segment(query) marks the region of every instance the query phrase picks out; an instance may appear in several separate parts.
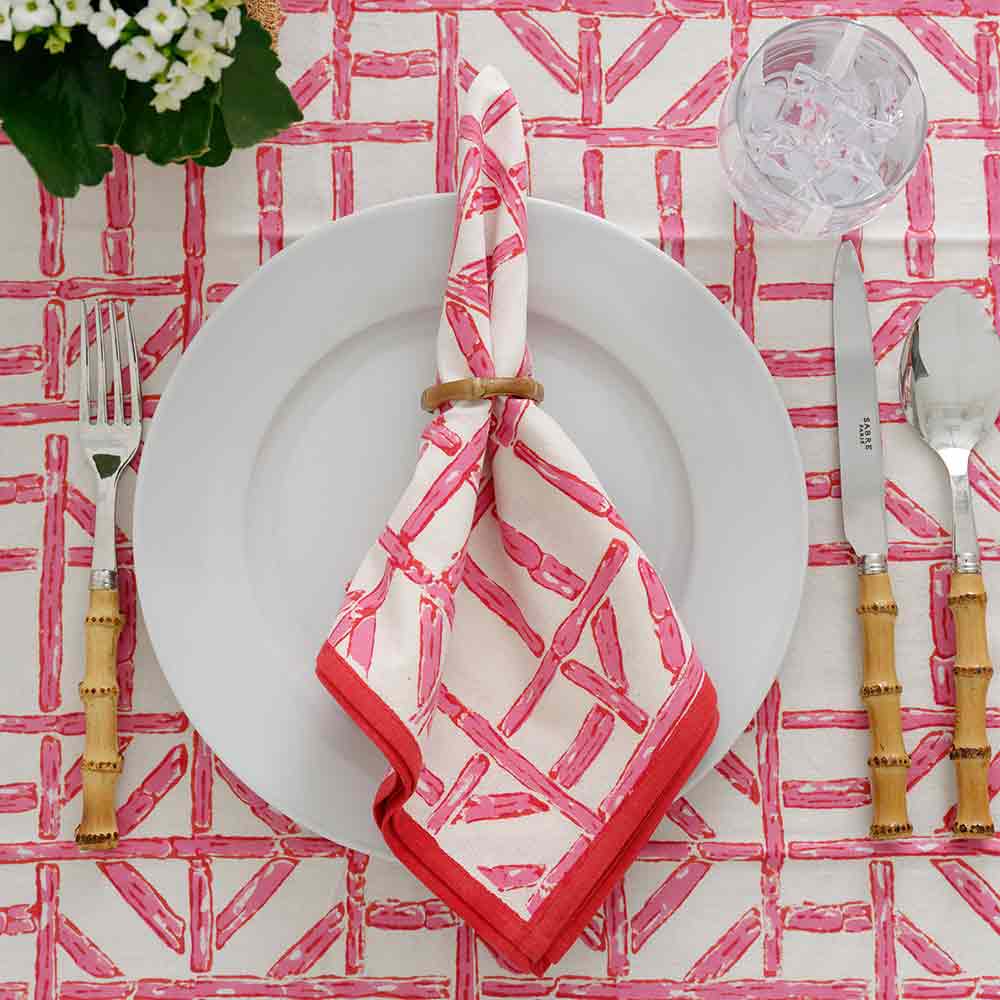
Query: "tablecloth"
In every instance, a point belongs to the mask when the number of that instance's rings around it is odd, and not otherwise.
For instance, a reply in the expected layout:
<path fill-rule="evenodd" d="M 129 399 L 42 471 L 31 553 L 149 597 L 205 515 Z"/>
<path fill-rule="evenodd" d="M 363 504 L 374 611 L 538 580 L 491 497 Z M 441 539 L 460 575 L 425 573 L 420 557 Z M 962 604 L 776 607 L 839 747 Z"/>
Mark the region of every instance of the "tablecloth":
<path fill-rule="evenodd" d="M 306 120 L 219 170 L 151 167 L 118 154 L 106 183 L 68 202 L 46 196 L 13 148 L 0 147 L 0 683 L 0 999 L 5 1000 L 191 1000 L 202 997 L 468 999 L 483 997 L 643 1000 L 738 997 L 1000 997 L 1000 839 L 957 843 L 944 832 L 955 797 L 949 754 L 954 636 L 946 604 L 950 518 L 945 476 L 900 418 L 895 373 L 901 339 L 923 301 L 946 284 L 968 288 L 996 313 L 1000 260 L 1000 0 L 408 0 L 286 0 L 279 54 Z M 321 840 L 268 805 L 211 753 L 171 696 L 138 617 L 128 531 L 118 539 L 128 624 L 118 653 L 125 771 L 120 785 L 122 845 L 112 857 L 80 856 L 71 840 L 79 806 L 82 722 L 77 695 L 93 514 L 92 483 L 74 434 L 79 344 L 75 300 L 98 291 L 134 297 L 149 418 L 179 356 L 216 305 L 260 263 L 321 222 L 401 196 L 452 189 L 458 89 L 489 61 L 515 86 L 528 124 L 532 193 L 603 215 L 659 245 L 708 285 L 758 347 L 788 407 L 808 475 L 811 563 L 798 627 L 782 671 L 748 729 L 710 777 L 677 804 L 566 958 L 542 980 L 509 971 L 401 867 Z M 859 704 L 854 571 L 840 520 L 829 300 L 835 242 L 797 243 L 757 229 L 727 199 L 714 147 L 719 96 L 749 50 L 788 19 L 822 12 L 863 18 L 895 38 L 914 59 L 928 94 L 931 140 L 906 191 L 860 240 L 871 291 L 885 443 L 900 672 L 903 682 L 915 838 L 879 847 L 867 840 L 866 720 Z M 1000 595 L 1000 435 L 991 436 L 973 467 L 987 586 Z M 127 526 L 135 473 L 125 472 L 120 524 Z M 179 517 L 198 516 L 196 485 Z M 992 788 L 1000 786 L 1000 758 L 992 760 Z"/>

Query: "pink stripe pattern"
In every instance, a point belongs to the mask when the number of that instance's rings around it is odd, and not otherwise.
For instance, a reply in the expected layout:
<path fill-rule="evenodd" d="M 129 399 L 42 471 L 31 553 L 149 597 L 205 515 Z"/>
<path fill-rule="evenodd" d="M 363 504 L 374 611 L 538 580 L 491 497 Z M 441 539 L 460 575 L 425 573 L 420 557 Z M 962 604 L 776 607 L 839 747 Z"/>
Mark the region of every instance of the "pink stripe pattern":
<path fill-rule="evenodd" d="M 582 777 L 606 744 L 614 728 L 615 718 L 607 709 L 595 704 L 589 711 L 570 745 L 549 771 L 549 775 L 565 787 L 571 787 Z"/>

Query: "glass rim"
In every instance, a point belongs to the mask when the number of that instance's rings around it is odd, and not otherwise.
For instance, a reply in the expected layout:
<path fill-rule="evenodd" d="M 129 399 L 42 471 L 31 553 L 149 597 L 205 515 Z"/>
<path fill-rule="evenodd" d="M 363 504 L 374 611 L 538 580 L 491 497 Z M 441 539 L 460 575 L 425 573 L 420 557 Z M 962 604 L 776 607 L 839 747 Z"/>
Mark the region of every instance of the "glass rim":
<path fill-rule="evenodd" d="M 834 211 L 851 210 L 878 203 L 885 204 L 885 193 L 891 192 L 889 200 L 893 198 L 909 179 L 922 154 L 927 142 L 928 118 L 926 95 L 916 69 L 908 56 L 896 42 L 881 30 L 848 18 L 824 15 L 794 21 L 765 38 L 748 58 L 740 70 L 735 85 L 737 89 L 734 96 L 735 108 L 733 119 L 742 147 L 748 149 L 747 141 L 742 125 L 738 108 L 743 99 L 747 70 L 775 40 L 802 28 L 824 24 L 842 25 L 855 23 L 863 31 L 875 36 L 896 56 L 912 78 L 911 86 L 915 86 L 920 96 L 920 127 L 917 133 L 922 136 L 902 173 L 899 181 L 884 191 L 864 199 L 830 207 Z M 747 156 L 761 182 L 781 197 L 810 209 L 815 206 L 782 190 L 760 168 L 747 151 Z"/>

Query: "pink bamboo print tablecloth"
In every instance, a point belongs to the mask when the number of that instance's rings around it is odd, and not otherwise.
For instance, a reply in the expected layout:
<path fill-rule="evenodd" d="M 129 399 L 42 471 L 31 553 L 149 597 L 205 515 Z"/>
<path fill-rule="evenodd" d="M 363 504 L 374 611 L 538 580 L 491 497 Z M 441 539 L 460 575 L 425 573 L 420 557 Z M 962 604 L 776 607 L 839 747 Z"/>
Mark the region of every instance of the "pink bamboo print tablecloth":
<path fill-rule="evenodd" d="M 922 302 L 945 284 L 968 288 L 996 312 L 1000 260 L 1000 1 L 992 0 L 809 2 L 687 0 L 287 0 L 280 50 L 306 121 L 216 173 L 192 167 L 161 170 L 120 157 L 105 185 L 66 203 L 44 195 L 13 148 L 0 148 L 4 229 L 0 250 L 0 978 L 2 1000 L 193 1000 L 200 997 L 468 999 L 498 997 L 646 1000 L 743 996 L 853 998 L 1000 997 L 1000 840 L 956 843 L 944 834 L 955 797 L 948 759 L 954 629 L 946 607 L 949 505 L 938 464 L 902 423 L 894 380 L 900 340 Z M 112 860 L 80 856 L 70 842 L 78 811 L 82 721 L 76 694 L 93 514 L 90 479 L 73 435 L 79 346 L 74 300 L 101 290 L 135 296 L 149 417 L 179 355 L 215 305 L 262 261 L 322 221 L 401 196 L 455 187 L 458 90 L 487 62 L 499 66 L 518 95 L 527 124 L 533 193 L 602 214 L 660 245 L 709 286 L 759 348 L 787 404 L 804 458 L 810 502 L 811 564 L 800 622 L 784 670 L 740 740 L 707 780 L 675 807 L 569 953 L 544 979 L 515 975 L 401 867 L 320 840 L 265 804 L 216 759 L 171 698 L 136 615 L 129 538 L 118 545 L 128 622 L 120 647 L 123 847 Z M 834 245 L 793 244 L 756 229 L 724 196 L 714 146 L 719 95 L 748 50 L 787 19 L 822 12 L 860 16 L 897 39 L 913 57 L 927 89 L 932 137 L 912 182 L 862 240 L 879 361 L 907 744 L 913 751 L 911 816 L 920 835 L 884 849 L 859 839 L 868 823 L 865 715 L 858 704 L 854 575 L 839 516 L 829 303 Z M 994 434 L 973 466 L 988 588 L 1000 595 L 1000 439 Z M 989 716 L 996 744 L 1000 710 Z"/>

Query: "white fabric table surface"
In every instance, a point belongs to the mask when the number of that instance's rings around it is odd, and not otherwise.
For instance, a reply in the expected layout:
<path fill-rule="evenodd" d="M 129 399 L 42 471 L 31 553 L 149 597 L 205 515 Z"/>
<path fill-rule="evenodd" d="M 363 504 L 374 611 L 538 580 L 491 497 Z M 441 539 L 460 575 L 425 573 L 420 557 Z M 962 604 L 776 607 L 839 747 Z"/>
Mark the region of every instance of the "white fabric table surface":
<path fill-rule="evenodd" d="M 736 0 L 336 0 L 287 0 L 279 51 L 307 120 L 222 169 L 156 168 L 119 157 L 109 181 L 68 203 L 45 197 L 15 149 L 1 147 L 3 238 L 0 242 L 0 999 L 9 1000 L 236 997 L 623 997 L 1000 997 L 1000 840 L 957 844 L 941 831 L 953 800 L 948 673 L 954 642 L 945 611 L 950 506 L 943 472 L 899 417 L 896 373 L 900 341 L 921 303 L 948 283 L 972 289 L 992 311 L 1000 265 L 1000 94 L 996 0 L 933 0 L 915 14 L 909 4 L 859 0 L 852 6 Z M 216 304 L 263 260 L 326 220 L 397 198 L 452 188 L 455 89 L 483 64 L 494 63 L 513 85 L 528 123 L 533 194 L 597 212 L 662 246 L 712 288 L 764 354 L 796 426 L 810 493 L 811 562 L 799 624 L 783 670 L 752 725 L 717 770 L 670 816 L 578 943 L 544 981 L 513 975 L 402 867 L 321 842 L 264 804 L 222 765 L 189 726 L 160 673 L 141 622 L 123 635 L 123 847 L 111 858 L 79 855 L 75 848 L 82 724 L 76 687 L 81 670 L 92 482 L 74 434 L 78 371 L 76 298 L 101 289 L 134 297 L 150 413 L 183 348 Z M 840 518 L 829 297 L 835 242 L 797 243 L 755 228 L 732 210 L 714 148 L 716 113 L 733 65 L 787 17 L 823 12 L 863 15 L 906 47 L 924 80 L 932 125 L 928 150 L 910 187 L 863 235 L 878 353 L 898 616 L 897 649 L 913 763 L 910 809 L 918 837 L 882 851 L 861 839 L 867 829 L 867 738 L 859 698 L 855 582 Z M 992 434 L 975 469 L 987 588 L 999 594 L 1000 436 Z M 129 610 L 135 597 L 128 540 L 120 545 Z M 126 471 L 119 516 L 126 527 L 136 475 Z"/>

